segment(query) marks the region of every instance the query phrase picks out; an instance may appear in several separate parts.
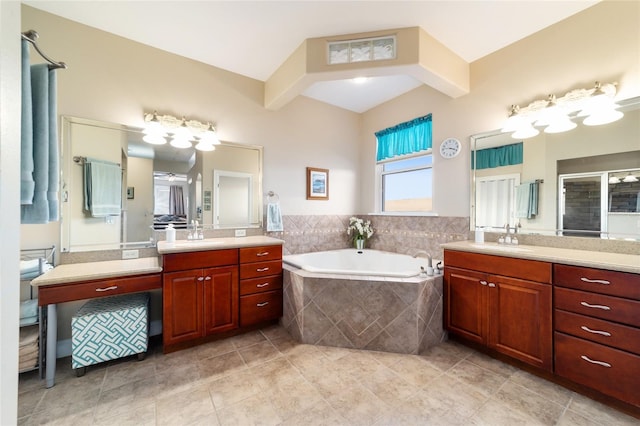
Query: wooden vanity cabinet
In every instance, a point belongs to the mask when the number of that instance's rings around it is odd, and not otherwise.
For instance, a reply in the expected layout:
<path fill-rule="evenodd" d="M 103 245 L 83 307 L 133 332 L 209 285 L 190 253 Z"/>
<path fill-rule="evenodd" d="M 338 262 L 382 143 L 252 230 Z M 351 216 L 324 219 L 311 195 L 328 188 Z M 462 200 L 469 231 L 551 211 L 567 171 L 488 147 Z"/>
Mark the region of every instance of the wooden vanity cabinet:
<path fill-rule="evenodd" d="M 550 263 L 474 253 L 445 250 L 444 259 L 445 266 L 444 325 L 449 332 L 469 341 L 485 346 L 501 353 L 548 371 L 553 369 L 552 322 L 552 293 L 551 278 L 552 268 Z"/>
<path fill-rule="evenodd" d="M 233 330 L 239 328 L 238 303 L 239 284 L 238 279 L 238 249 L 169 254 L 163 256 L 163 341 L 165 352 L 173 345 L 199 339 L 215 333 Z"/>
<path fill-rule="evenodd" d="M 555 324 L 554 328 L 555 356 L 555 373 L 572 381 L 636 406 L 640 408 L 640 397 L 638 379 L 640 375 L 640 275 L 621 272 L 557 264 L 554 268 L 554 292 Z"/>
<path fill-rule="evenodd" d="M 270 246 L 241 248 L 239 252 L 240 258 L 240 326 L 245 327 L 280 318 L 283 310 L 282 297 L 282 246 Z"/>

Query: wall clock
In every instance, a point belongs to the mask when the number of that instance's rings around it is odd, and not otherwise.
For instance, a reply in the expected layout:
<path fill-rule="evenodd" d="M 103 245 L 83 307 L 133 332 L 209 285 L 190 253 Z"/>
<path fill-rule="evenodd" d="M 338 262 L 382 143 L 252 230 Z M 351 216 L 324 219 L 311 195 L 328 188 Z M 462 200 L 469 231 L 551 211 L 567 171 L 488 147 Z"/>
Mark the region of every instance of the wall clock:
<path fill-rule="evenodd" d="M 447 138 L 441 143 L 440 148 L 440 154 L 443 158 L 447 159 L 452 158 L 456 156 L 460 153 L 461 149 L 461 145 L 460 141 L 454 138 Z"/>

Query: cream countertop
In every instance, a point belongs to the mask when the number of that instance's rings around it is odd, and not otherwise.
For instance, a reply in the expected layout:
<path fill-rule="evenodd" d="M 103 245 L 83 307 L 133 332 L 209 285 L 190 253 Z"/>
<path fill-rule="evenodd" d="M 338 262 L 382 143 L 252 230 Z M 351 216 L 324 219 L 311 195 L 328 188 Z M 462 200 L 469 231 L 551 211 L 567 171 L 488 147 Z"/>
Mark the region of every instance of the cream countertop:
<path fill-rule="evenodd" d="M 165 241 L 159 241 L 157 245 L 158 254 L 164 254 L 188 252 L 237 248 L 271 245 L 280 245 L 285 244 L 283 240 L 265 236 L 248 236 L 246 237 L 212 238 L 200 240 L 178 240 L 174 243 L 168 243 Z"/>
<path fill-rule="evenodd" d="M 146 274 L 158 273 L 162 272 L 158 257 L 147 257 L 145 258 L 79 263 L 59 265 L 36 278 L 30 284 L 35 287 L 91 280 Z"/>
<path fill-rule="evenodd" d="M 640 274 L 640 253 L 636 255 L 570 249 L 525 245 L 509 245 L 493 243 L 487 243 L 479 244 L 472 241 L 455 242 L 440 245 L 445 249 L 470 252 L 542 261 L 570 265 L 580 266 Z"/>

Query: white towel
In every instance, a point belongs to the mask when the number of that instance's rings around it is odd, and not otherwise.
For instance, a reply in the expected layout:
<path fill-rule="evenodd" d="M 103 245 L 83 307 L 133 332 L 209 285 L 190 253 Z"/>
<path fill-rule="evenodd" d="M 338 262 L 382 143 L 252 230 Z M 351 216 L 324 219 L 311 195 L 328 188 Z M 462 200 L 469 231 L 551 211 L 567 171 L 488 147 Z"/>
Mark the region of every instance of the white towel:
<path fill-rule="evenodd" d="M 267 232 L 283 232 L 283 224 L 281 211 L 280 207 L 279 202 L 271 202 L 267 204 Z"/>
<path fill-rule="evenodd" d="M 84 178 L 84 194 L 85 198 L 84 209 L 93 217 L 102 217 L 107 216 L 120 215 L 121 203 L 121 167 L 117 164 L 87 158 L 85 161 Z"/>

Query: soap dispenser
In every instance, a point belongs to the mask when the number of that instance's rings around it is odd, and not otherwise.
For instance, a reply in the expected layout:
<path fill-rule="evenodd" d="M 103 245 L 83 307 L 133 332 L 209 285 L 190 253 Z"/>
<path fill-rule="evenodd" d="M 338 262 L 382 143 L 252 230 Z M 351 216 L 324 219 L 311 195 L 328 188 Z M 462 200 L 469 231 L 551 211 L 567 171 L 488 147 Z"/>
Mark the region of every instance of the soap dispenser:
<path fill-rule="evenodd" d="M 175 243 L 176 237 L 176 231 L 173 225 L 171 223 L 167 225 L 166 230 L 166 242 L 169 243 Z"/>

